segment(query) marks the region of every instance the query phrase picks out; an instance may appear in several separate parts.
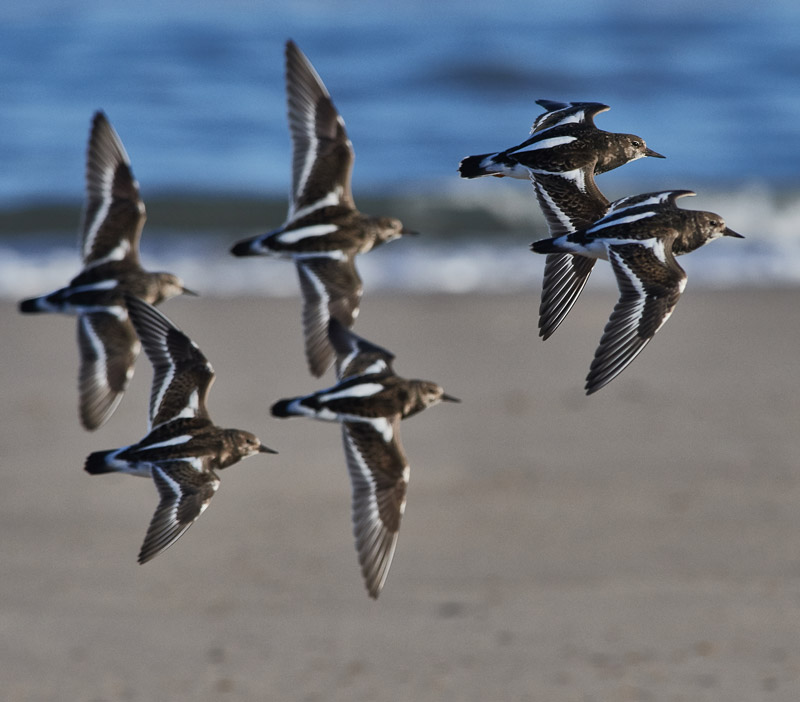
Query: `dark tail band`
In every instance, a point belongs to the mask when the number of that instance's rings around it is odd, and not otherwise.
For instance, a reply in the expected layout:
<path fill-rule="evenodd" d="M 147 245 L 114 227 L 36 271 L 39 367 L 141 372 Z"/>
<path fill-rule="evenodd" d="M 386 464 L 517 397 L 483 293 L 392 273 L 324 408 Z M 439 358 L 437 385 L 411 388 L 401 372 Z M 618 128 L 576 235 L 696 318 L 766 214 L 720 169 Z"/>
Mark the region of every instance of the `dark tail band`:
<path fill-rule="evenodd" d="M 291 400 L 284 399 L 277 402 L 271 407 L 271 412 L 273 416 L 283 418 L 293 416 L 293 413 L 289 412 L 289 407 Z"/>
<path fill-rule="evenodd" d="M 253 249 L 254 240 L 252 238 L 237 242 L 231 249 L 231 254 L 238 257 L 243 257 L 256 255 Z"/>
<path fill-rule="evenodd" d="M 547 239 L 544 239 L 534 242 L 530 246 L 531 250 L 536 253 L 543 254 L 564 253 L 564 251 L 554 246 L 552 237 Z"/>
<path fill-rule="evenodd" d="M 90 475 L 96 475 L 114 472 L 112 468 L 109 467 L 106 461 L 106 457 L 113 451 L 102 451 L 98 452 L 94 452 L 87 457 L 84 468 Z"/>
<path fill-rule="evenodd" d="M 19 311 L 22 313 L 34 313 L 43 312 L 44 310 L 39 304 L 39 298 L 33 298 L 20 301 L 19 306 Z"/>
<path fill-rule="evenodd" d="M 484 160 L 493 154 L 481 154 L 483 155 L 470 156 L 463 159 L 459 165 L 459 173 L 462 178 L 468 179 L 480 177 L 490 174 L 483 165 Z"/>

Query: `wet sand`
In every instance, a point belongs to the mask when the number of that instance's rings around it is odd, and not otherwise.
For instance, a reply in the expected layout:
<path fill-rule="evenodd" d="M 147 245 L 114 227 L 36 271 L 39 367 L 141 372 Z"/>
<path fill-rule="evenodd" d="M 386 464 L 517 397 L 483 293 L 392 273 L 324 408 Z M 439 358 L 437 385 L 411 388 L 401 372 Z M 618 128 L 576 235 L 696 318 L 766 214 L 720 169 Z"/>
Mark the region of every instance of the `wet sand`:
<path fill-rule="evenodd" d="M 81 470 L 87 453 L 135 442 L 145 431 L 151 367 L 142 356 L 130 390 L 107 425 L 89 435 L 77 420 L 75 324 L 69 317 L 22 317 L 11 300 L 0 303 L 3 334 L 0 523 L 0 655 L 2 698 L 10 702 L 77 700 L 91 702 L 290 700 L 436 701 L 781 700 L 800 700 L 800 297 L 797 290 L 693 291 L 690 286 L 665 328 L 622 375 L 591 398 L 582 393 L 584 378 L 614 300 L 613 291 L 586 292 L 560 330 L 546 343 L 536 338 L 537 295 L 365 297 L 356 331 L 395 352 L 398 373 L 437 381 L 464 403 L 439 405 L 403 423 L 403 439 L 412 469 L 407 509 L 392 570 L 379 601 L 367 598 L 351 538 L 348 482 L 337 426 L 268 416 L 274 400 L 332 384 L 309 376 L 302 359 L 298 299 L 173 299 L 161 308 L 198 343 L 218 371 L 208 404 L 217 424 L 252 430 L 281 455 L 253 457 L 221 474 L 222 484 L 208 511 L 172 548 L 144 567 L 135 558 L 158 498 L 152 482 L 120 475 L 90 477 Z"/>

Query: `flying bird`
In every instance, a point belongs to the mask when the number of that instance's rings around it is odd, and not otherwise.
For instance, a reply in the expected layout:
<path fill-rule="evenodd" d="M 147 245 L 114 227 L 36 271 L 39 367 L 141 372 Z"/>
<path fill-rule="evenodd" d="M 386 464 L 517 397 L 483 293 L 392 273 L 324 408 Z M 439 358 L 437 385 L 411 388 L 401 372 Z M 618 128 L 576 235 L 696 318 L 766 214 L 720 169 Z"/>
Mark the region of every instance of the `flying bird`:
<path fill-rule="evenodd" d="M 613 202 L 604 217 L 587 228 L 556 237 L 533 242 L 531 250 L 543 254 L 566 253 L 591 260 L 602 258 L 610 262 L 618 284 L 620 296 L 603 333 L 586 381 L 585 389 L 588 394 L 594 393 L 615 378 L 638 355 L 671 315 L 686 285 L 686 273 L 675 260 L 675 256 L 686 254 L 721 236 L 744 238 L 728 227 L 719 215 L 709 212 L 680 209 L 675 201 L 679 198 L 696 194 L 687 190 L 670 190 L 625 197 Z"/>
<path fill-rule="evenodd" d="M 459 402 L 435 383 L 422 380 L 407 380 L 395 374 L 392 366 L 394 358 L 392 353 L 354 334 L 335 319 L 330 320 L 330 338 L 337 357 L 338 385 L 309 395 L 282 400 L 272 405 L 272 414 L 277 417 L 303 416 L 325 421 L 341 422 L 345 457 L 352 487 L 352 522 L 358 557 L 367 590 L 371 597 L 377 598 L 385 583 L 393 557 L 399 533 L 400 523 L 405 508 L 410 466 L 399 436 L 400 421 L 442 401 Z"/>
<path fill-rule="evenodd" d="M 147 562 L 172 545 L 197 519 L 208 506 L 221 483 L 216 471 L 229 467 L 256 453 L 275 453 L 250 432 L 237 429 L 223 429 L 213 423 L 208 413 L 207 397 L 215 376 L 212 366 L 195 343 L 154 307 L 135 297 L 127 296 L 125 301 L 134 327 L 153 366 L 153 379 L 150 398 L 148 432 L 138 443 L 113 450 L 94 452 L 86 459 L 85 470 L 92 475 L 119 472 L 153 479 L 160 497 L 138 557 L 140 563 Z"/>
<path fill-rule="evenodd" d="M 291 191 L 287 221 L 278 229 L 236 243 L 230 251 L 236 256 L 270 256 L 294 260 L 297 269 L 303 301 L 302 315 L 306 356 L 310 372 L 318 378 L 331 366 L 334 356 L 327 334 L 329 319 L 334 318 L 348 328 L 352 327 L 359 310 L 363 286 L 355 265 L 354 257 L 401 236 L 416 233 L 405 228 L 399 219 L 384 216 L 376 217 L 363 214 L 356 209 L 351 190 L 351 180 L 354 152 L 343 121 L 321 79 L 307 58 L 293 42 L 286 43 L 286 79 L 288 102 L 288 117 L 293 150 Z"/>
<path fill-rule="evenodd" d="M 461 162 L 459 170 L 463 178 L 473 178 L 487 175 L 530 179 L 547 223 L 550 236 L 555 237 L 588 227 L 605 215 L 610 203 L 597 186 L 594 177 L 643 157 L 665 158 L 645 145 L 645 141 L 637 135 L 602 131 L 594 123 L 595 116 L 610 109 L 606 104 L 592 102 L 574 102 L 566 103 L 538 99 L 538 104 L 547 110 L 533 122 L 530 138 L 518 145 L 501 152 L 468 157 Z M 565 254 L 552 254 L 546 259 L 539 322 L 540 337 L 548 339 L 565 318 L 585 286 L 594 264 L 593 259 Z"/>
<path fill-rule="evenodd" d="M 43 296 L 21 301 L 18 308 L 24 313 L 55 312 L 77 315 L 78 337 L 80 356 L 79 387 L 79 412 L 82 425 L 88 430 L 95 430 L 105 423 L 117 407 L 133 374 L 135 360 L 140 350 L 140 345 L 129 319 L 124 299 L 126 293 L 155 305 L 180 293 L 194 295 L 177 276 L 169 273 L 144 271 L 139 258 L 139 242 L 146 215 L 138 184 L 133 175 L 129 159 L 121 141 L 103 112 L 94 115 L 89 142 L 86 175 L 86 199 L 81 230 L 82 271 L 65 287 Z"/>

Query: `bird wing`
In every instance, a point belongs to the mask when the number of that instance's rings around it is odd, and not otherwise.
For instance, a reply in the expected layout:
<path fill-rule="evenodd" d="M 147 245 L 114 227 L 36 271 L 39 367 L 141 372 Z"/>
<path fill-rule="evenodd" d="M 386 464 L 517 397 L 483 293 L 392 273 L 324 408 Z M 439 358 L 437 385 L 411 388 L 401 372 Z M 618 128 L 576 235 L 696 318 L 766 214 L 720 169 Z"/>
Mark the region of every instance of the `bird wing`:
<path fill-rule="evenodd" d="M 337 379 L 341 380 L 360 375 L 393 372 L 392 364 L 395 357 L 393 353 L 355 334 L 334 317 L 329 320 L 328 334 L 329 340 L 336 354 Z"/>
<path fill-rule="evenodd" d="M 561 324 L 575 303 L 587 282 L 595 263 L 595 259 L 567 253 L 568 254 L 550 254 L 546 256 L 541 300 L 539 310 L 539 334 L 544 339 L 549 338 Z"/>
<path fill-rule="evenodd" d="M 219 485 L 219 478 L 211 471 L 206 469 L 201 459 L 188 459 L 157 462 L 153 463 L 151 468 L 152 476 L 160 497 L 160 502 L 152 518 L 137 560 L 142 564 L 152 559 L 173 544 L 197 519 L 208 506 Z"/>
<path fill-rule="evenodd" d="M 89 266 L 114 260 L 128 260 L 138 263 L 139 259 L 138 249 L 140 236 L 146 217 L 145 206 L 140 196 L 138 183 L 133 176 L 129 159 L 120 139 L 102 112 L 97 112 L 94 117 L 88 148 L 86 174 L 86 198 L 81 229 L 81 246 L 84 265 Z"/>
<path fill-rule="evenodd" d="M 196 417 L 209 418 L 207 406 L 207 396 L 215 375 L 212 367 L 197 345 L 165 316 L 151 305 L 137 298 L 126 295 L 126 302 L 132 322 L 153 367 L 153 380 L 151 390 L 149 414 L 151 429 L 179 417 L 185 418 Z"/>
<path fill-rule="evenodd" d="M 333 205 L 342 205 L 355 209 L 350 185 L 354 156 L 352 145 L 346 133 L 345 125 L 320 77 L 308 59 L 293 42 L 286 43 L 286 78 L 289 125 L 293 148 L 292 177 L 288 221 L 301 217 L 318 208 Z"/>
<path fill-rule="evenodd" d="M 362 290 L 362 283 L 351 255 L 335 256 L 315 255 L 295 259 L 303 300 L 303 310 L 302 314 L 307 361 L 312 374 L 319 377 L 329 368 L 334 358 L 334 352 L 328 337 L 328 325 L 331 318 L 338 319 L 341 324 L 348 328 L 352 326 L 358 313 Z"/>
<path fill-rule="evenodd" d="M 537 172 L 531 174 L 532 185 L 547 222 L 550 236 L 555 237 L 587 227 L 606 213 L 609 202 L 596 186 L 593 173 L 594 164 L 563 173 L 551 172 Z M 571 309 L 587 282 L 594 265 L 594 259 L 570 254 L 548 254 L 546 260 L 542 294 L 539 312 L 539 331 L 543 339 L 547 339 L 558 327 Z"/>
<path fill-rule="evenodd" d="M 140 345 L 133 327 L 123 307 L 78 314 L 78 340 L 80 356 L 79 385 L 79 411 L 82 424 L 87 430 L 94 430 L 102 426 L 113 413 L 120 401 L 132 376 L 135 361 L 140 349 Z M 123 314 L 115 314 L 116 309 Z"/>
<path fill-rule="evenodd" d="M 677 264 L 671 251 L 671 239 L 660 238 L 633 243 L 607 245 L 608 256 L 617 280 L 620 296 L 605 328 L 584 386 L 588 395 L 612 381 L 642 350 L 670 316 L 686 284 L 686 275 L 683 269 Z"/>
<path fill-rule="evenodd" d="M 531 129 L 531 133 L 568 123 L 584 123 L 594 126 L 594 116 L 610 109 L 607 105 L 591 102 L 574 102 L 566 103 L 541 99 L 536 101 L 539 106 L 544 107 L 547 111 L 535 119 Z"/>
<path fill-rule="evenodd" d="M 368 422 L 343 422 L 343 438 L 345 454 L 352 487 L 352 511 L 353 531 L 360 565 L 367 589 L 371 597 L 377 598 L 385 582 L 393 557 L 399 532 L 401 518 L 405 508 L 409 471 L 408 463 L 399 439 L 399 428 L 400 418 L 397 414 L 390 422 L 390 436 L 384 431 L 380 431 Z"/>

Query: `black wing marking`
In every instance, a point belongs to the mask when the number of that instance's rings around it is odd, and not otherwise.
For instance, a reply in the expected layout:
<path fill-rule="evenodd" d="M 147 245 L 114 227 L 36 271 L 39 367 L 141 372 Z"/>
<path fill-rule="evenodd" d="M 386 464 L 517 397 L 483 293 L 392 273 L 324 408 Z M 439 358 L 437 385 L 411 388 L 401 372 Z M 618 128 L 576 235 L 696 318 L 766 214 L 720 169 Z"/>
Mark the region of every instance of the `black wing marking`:
<path fill-rule="evenodd" d="M 153 428 L 178 417 L 199 417 L 208 418 L 207 397 L 215 376 L 212 367 L 197 345 L 165 316 L 150 304 L 126 294 L 126 302 L 131 319 L 154 371 L 150 402 L 150 426 Z"/>
<path fill-rule="evenodd" d="M 87 196 L 82 221 L 82 255 L 85 266 L 107 261 L 127 259 L 139 263 L 138 244 L 146 216 L 144 204 L 140 196 L 138 184 L 133 176 L 129 160 L 121 141 L 103 113 L 98 111 L 94 116 L 87 157 L 86 184 Z"/>
<path fill-rule="evenodd" d="M 213 472 L 204 470 L 200 459 L 193 459 L 156 463 L 152 465 L 152 476 L 160 496 L 160 502 L 153 516 L 139 554 L 138 561 L 142 564 L 152 559 L 177 541 L 208 506 L 219 485 L 219 480 Z"/>
<path fill-rule="evenodd" d="M 643 349 L 670 316 L 685 286 L 686 274 L 675 261 L 670 249 L 671 241 L 650 240 L 654 243 L 616 245 L 608 247 L 610 261 L 617 279 L 620 296 L 606 326 L 586 380 L 586 393 L 591 394 L 613 380 Z"/>
<path fill-rule="evenodd" d="M 351 189 L 351 178 L 354 156 L 352 145 L 347 135 L 344 123 L 320 77 L 308 59 L 293 42 L 286 43 L 286 77 L 289 124 L 293 147 L 292 184 L 288 221 L 292 220 L 322 206 L 341 205 L 355 209 Z"/>
<path fill-rule="evenodd" d="M 112 312 L 98 312 L 78 315 L 78 340 L 80 355 L 79 386 L 79 407 L 81 422 L 86 429 L 95 430 L 104 424 L 116 409 L 131 379 L 135 361 L 140 349 L 140 345 L 127 314 L 122 320 Z"/>
<path fill-rule="evenodd" d="M 392 422 L 392 436 L 389 441 L 370 424 L 361 422 L 344 422 L 343 427 L 343 437 L 345 453 L 352 489 L 352 511 L 353 529 L 359 561 L 367 589 L 371 597 L 377 598 L 386 580 L 393 558 L 405 505 L 408 482 L 408 463 L 400 443 L 398 434 L 400 418 L 396 416 Z"/>

